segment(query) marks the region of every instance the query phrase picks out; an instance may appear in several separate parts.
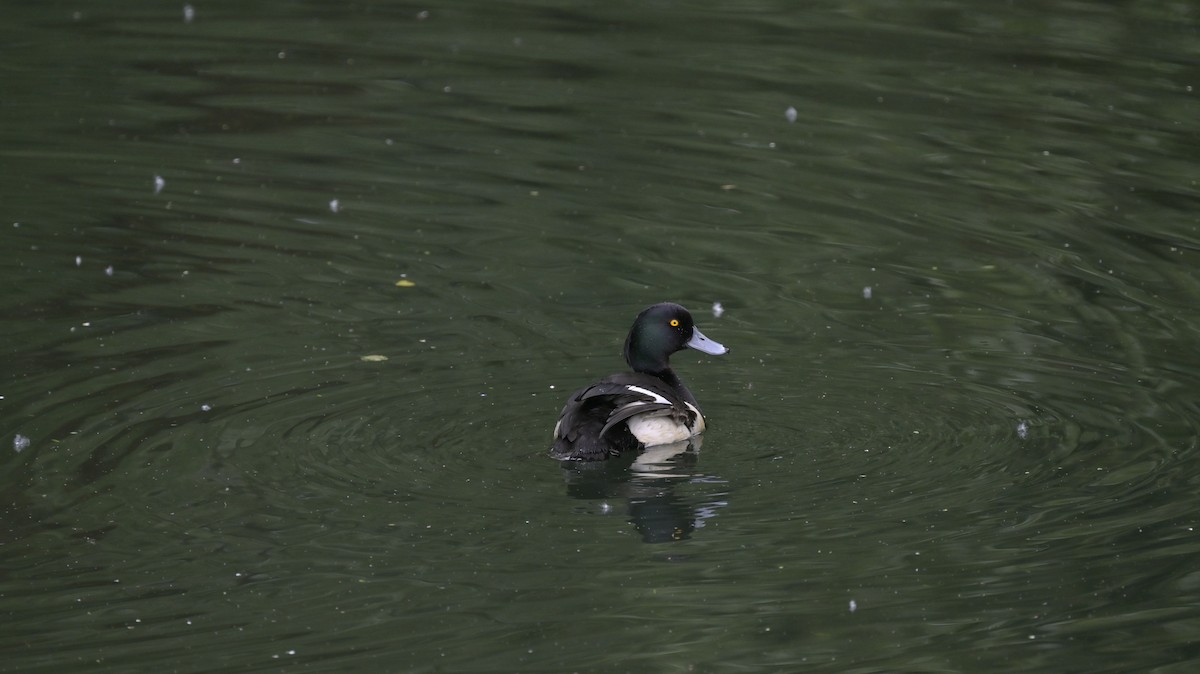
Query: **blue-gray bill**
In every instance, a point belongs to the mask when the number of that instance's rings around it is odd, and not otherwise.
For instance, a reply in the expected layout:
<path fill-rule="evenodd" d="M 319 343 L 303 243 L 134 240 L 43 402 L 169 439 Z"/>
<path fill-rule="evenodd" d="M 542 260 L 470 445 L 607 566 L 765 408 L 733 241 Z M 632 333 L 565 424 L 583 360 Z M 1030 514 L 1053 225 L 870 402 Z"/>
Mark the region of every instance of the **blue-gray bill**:
<path fill-rule="evenodd" d="M 721 344 L 708 338 L 697 328 L 693 328 L 693 333 L 691 339 L 685 344 L 689 347 L 711 355 L 722 355 L 728 352 L 728 349 Z"/>

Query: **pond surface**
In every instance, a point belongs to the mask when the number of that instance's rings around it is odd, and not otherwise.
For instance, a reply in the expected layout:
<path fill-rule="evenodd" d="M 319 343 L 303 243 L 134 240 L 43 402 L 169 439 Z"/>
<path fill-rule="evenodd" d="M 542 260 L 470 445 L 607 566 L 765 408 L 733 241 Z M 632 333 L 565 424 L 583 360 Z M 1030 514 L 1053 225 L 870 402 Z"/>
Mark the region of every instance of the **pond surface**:
<path fill-rule="evenodd" d="M 1200 662 L 1200 11 L 1195 3 L 971 2 L 496 3 L 193 2 L 29 3 L 0 10 L 9 57 L 1 70 L 0 309 L 0 672 L 448 671 L 629 672 L 855 671 L 1193 672 Z M 733 350 L 723 358 L 681 352 L 673 361 L 710 419 L 701 449 L 672 457 L 565 470 L 547 456 L 553 424 L 568 391 L 621 368 L 621 343 L 636 312 L 665 299 L 690 306 L 704 332 Z"/>

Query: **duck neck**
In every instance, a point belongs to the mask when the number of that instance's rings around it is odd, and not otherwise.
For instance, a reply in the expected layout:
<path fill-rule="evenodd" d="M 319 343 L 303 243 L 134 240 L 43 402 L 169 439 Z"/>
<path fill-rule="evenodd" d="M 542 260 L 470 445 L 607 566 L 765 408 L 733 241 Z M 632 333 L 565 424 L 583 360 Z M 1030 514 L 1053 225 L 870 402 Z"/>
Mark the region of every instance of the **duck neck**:
<path fill-rule="evenodd" d="M 673 370 L 668 367 L 660 371 L 647 373 L 659 378 L 685 401 L 689 403 L 694 407 L 698 409 L 698 404 L 690 391 Z"/>

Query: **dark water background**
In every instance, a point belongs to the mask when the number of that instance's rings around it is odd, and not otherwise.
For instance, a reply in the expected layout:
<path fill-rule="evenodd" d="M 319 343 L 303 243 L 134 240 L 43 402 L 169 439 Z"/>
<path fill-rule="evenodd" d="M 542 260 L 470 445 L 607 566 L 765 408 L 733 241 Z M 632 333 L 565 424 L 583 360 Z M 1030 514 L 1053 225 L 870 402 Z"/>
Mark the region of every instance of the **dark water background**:
<path fill-rule="evenodd" d="M 0 318 L 0 672 L 465 671 L 1193 672 L 1200 663 L 1200 161 L 1200 5 L 1194 2 L 449 3 L 221 2 L 128 2 L 8 3 L 0 11 Z M 684 353 L 674 359 L 711 421 L 701 451 L 659 466 L 564 472 L 544 454 L 565 392 L 620 367 L 620 344 L 635 312 L 663 299 L 691 306 L 705 332 L 733 349 L 724 359 Z"/>

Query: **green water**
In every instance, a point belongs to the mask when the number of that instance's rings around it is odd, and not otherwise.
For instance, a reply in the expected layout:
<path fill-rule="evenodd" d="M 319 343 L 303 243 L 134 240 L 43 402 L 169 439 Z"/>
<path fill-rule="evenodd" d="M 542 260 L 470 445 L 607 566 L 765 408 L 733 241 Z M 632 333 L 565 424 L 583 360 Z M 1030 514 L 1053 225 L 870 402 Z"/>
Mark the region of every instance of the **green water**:
<path fill-rule="evenodd" d="M 182 5 L 132 0 L 119 3 L 41 3 L 0 8 L 0 206 L 0 671 L 737 672 L 1192 672 L 1200 661 L 1200 349 L 1200 32 L 1196 3 L 489 3 L 195 2 L 190 22 Z M 568 391 L 619 369 L 623 335 L 640 308 L 665 299 L 690 306 L 705 333 L 733 349 L 722 359 L 681 352 L 673 361 L 710 420 L 701 450 L 650 469 L 626 463 L 566 472 L 546 456 L 556 416 Z"/>

